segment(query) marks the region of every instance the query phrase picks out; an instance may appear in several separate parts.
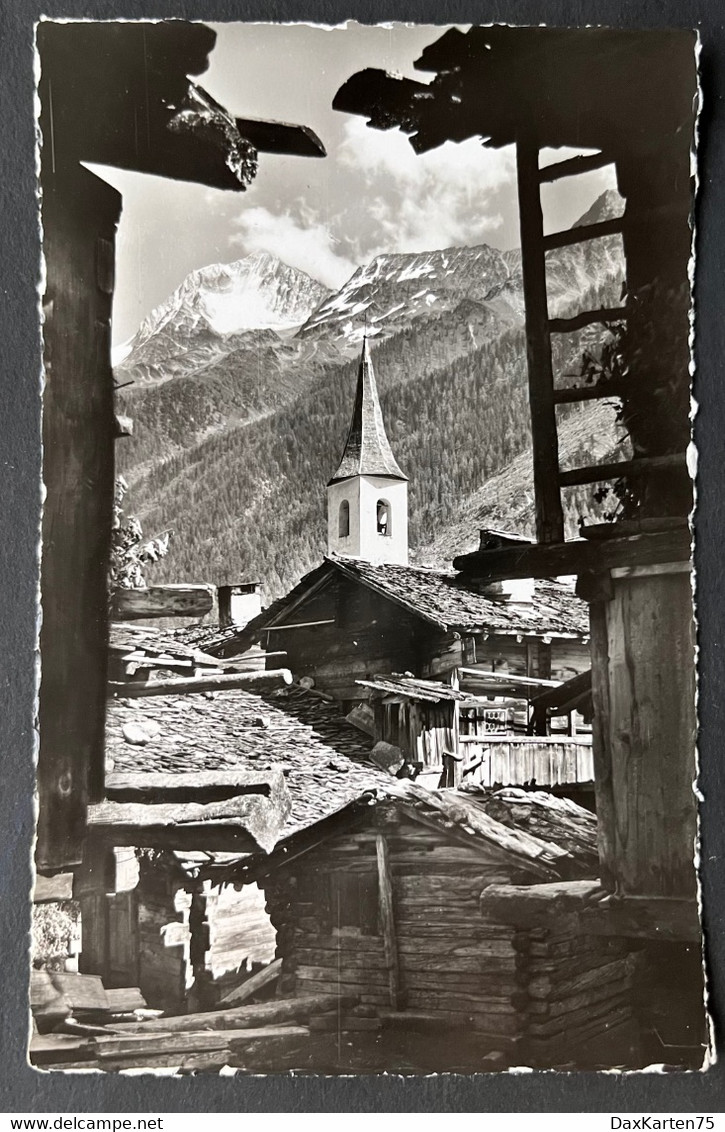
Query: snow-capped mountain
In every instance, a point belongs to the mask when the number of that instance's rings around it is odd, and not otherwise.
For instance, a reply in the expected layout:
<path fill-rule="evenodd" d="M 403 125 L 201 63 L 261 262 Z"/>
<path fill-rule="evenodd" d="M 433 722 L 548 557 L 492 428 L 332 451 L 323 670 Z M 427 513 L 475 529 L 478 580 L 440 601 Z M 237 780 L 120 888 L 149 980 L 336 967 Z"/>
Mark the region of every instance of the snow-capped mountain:
<path fill-rule="evenodd" d="M 436 317 L 456 309 L 461 303 L 478 304 L 486 308 L 511 278 L 511 271 L 504 253 L 485 245 L 471 248 L 456 247 L 424 253 L 382 255 L 358 269 L 337 293 L 325 299 L 312 314 L 300 332 L 300 337 L 326 338 L 336 340 L 342 349 L 358 344 L 364 332 L 371 338 L 388 336 L 407 326 L 419 316 Z M 512 302 L 499 302 L 491 309 L 502 322 L 514 323 L 520 320 L 522 312 L 518 297 Z"/>
<path fill-rule="evenodd" d="M 471 322 L 473 332 L 496 323 L 501 327 L 523 324 L 524 308 L 520 249 L 501 251 L 483 244 L 475 247 L 457 247 L 422 253 L 382 255 L 358 269 L 338 292 L 324 299 L 299 332 L 299 336 L 334 341 L 346 354 L 357 349 L 364 332 L 372 339 L 382 339 L 410 326 L 418 317 L 437 318 L 450 314 Z M 547 255 L 547 283 L 552 315 L 573 302 L 591 285 L 592 280 L 621 271 L 621 245 L 618 237 L 614 236 L 557 250 Z M 609 190 L 600 196 L 576 225 L 591 224 L 621 215 L 623 198 Z"/>
<path fill-rule="evenodd" d="M 117 368 L 118 378 L 138 382 L 157 381 L 201 371 L 218 361 L 240 345 L 240 337 L 251 331 L 272 331 L 285 336 L 305 322 L 311 312 L 328 294 L 325 287 L 305 273 L 289 266 L 267 252 L 258 252 L 231 263 L 210 265 L 192 272 L 172 294 L 144 320 Z"/>

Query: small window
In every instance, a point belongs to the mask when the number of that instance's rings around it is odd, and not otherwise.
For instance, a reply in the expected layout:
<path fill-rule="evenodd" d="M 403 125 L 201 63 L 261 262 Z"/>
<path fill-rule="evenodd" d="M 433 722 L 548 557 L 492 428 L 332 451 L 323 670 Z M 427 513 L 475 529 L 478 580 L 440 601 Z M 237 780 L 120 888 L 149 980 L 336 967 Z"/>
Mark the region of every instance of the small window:
<path fill-rule="evenodd" d="M 390 536 L 392 533 L 392 528 L 390 508 L 389 502 L 383 499 L 378 499 L 376 510 L 377 533 L 384 536 Z"/>
<path fill-rule="evenodd" d="M 343 500 L 340 505 L 339 512 L 339 537 L 344 538 L 349 537 L 350 531 L 350 512 L 349 501 Z"/>

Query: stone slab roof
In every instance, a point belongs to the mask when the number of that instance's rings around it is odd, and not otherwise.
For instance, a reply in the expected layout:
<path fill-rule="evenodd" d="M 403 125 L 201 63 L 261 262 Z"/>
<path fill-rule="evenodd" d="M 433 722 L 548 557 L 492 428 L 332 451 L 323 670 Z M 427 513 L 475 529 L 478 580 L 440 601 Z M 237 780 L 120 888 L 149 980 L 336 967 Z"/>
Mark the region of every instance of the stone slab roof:
<path fill-rule="evenodd" d="M 228 769 L 260 771 L 276 767 L 284 772 L 293 808 L 281 835 L 285 837 L 320 820 L 370 790 L 391 782 L 390 776 L 367 760 L 373 741 L 345 721 L 334 706 L 312 694 L 293 688 L 263 696 L 237 690 L 131 699 L 117 698 L 108 703 L 106 753 L 114 772 L 133 771 L 195 772 Z"/>

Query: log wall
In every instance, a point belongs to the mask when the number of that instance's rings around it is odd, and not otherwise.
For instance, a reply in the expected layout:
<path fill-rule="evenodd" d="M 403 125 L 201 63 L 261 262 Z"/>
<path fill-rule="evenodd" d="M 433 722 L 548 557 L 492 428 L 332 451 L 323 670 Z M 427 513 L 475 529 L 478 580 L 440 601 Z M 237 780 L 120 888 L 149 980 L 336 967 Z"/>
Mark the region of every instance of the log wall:
<path fill-rule="evenodd" d="M 330 622 L 289 630 L 279 627 L 268 633 L 263 643 L 271 650 L 283 650 L 286 654 L 286 663 L 296 678 L 312 676 L 316 687 L 342 703 L 365 698 L 362 688 L 355 682 L 381 673 L 419 671 L 422 661 L 437 651 L 430 643 L 443 635 L 433 631 L 429 633 L 423 623 L 395 604 L 377 596 L 362 586 L 341 577 L 331 580 L 324 588 L 288 614 L 288 623 Z"/>
<path fill-rule="evenodd" d="M 481 917 L 478 901 L 482 888 L 513 872 L 507 861 L 448 840 L 443 832 L 406 820 L 384 827 L 392 886 L 396 955 L 395 979 L 391 979 L 382 926 L 375 912 L 379 881 L 375 829 L 361 829 L 325 842 L 266 880 L 267 907 L 277 932 L 277 955 L 283 959 L 281 993 L 290 994 L 330 993 L 359 996 L 360 1002 L 381 1011 L 401 1009 L 435 1016 L 443 1021 L 474 1029 L 500 1043 L 515 1043 L 524 1025 L 520 1012 L 515 932 L 507 925 L 488 922 Z M 392 985 L 398 988 L 399 1002 L 393 1002 Z M 357 900 L 358 924 L 352 924 Z"/>
<path fill-rule="evenodd" d="M 528 1064 L 543 1068 L 571 1065 L 580 1069 L 638 1063 L 640 1056 L 635 989 L 639 970 L 638 957 L 626 940 L 557 933 L 556 929 L 536 928 L 516 936 L 522 1014 L 525 1020 L 521 1038 L 521 1051 Z"/>

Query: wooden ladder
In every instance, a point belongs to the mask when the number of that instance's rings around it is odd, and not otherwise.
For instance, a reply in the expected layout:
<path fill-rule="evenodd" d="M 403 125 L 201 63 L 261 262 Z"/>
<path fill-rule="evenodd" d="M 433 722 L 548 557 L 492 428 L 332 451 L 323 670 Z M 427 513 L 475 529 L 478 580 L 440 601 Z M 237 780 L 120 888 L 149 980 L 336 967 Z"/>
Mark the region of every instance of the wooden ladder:
<path fill-rule="evenodd" d="M 670 467 L 682 464 L 684 455 L 667 455 L 584 467 L 562 471 L 559 462 L 556 405 L 616 396 L 619 390 L 610 382 L 600 382 L 584 387 L 555 389 L 550 337 L 554 333 L 571 333 L 593 324 L 618 322 L 628 317 L 627 306 L 582 312 L 570 318 L 549 318 L 546 280 L 546 253 L 551 250 L 623 232 L 623 217 L 544 235 L 540 186 L 563 177 L 587 172 L 613 163 L 613 158 L 603 152 L 564 160 L 539 169 L 539 144 L 532 137 L 517 140 L 517 169 L 521 238 L 523 286 L 526 315 L 527 360 L 532 431 L 537 542 L 554 543 L 565 541 L 561 488 L 635 475 L 656 467 Z"/>

